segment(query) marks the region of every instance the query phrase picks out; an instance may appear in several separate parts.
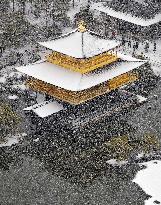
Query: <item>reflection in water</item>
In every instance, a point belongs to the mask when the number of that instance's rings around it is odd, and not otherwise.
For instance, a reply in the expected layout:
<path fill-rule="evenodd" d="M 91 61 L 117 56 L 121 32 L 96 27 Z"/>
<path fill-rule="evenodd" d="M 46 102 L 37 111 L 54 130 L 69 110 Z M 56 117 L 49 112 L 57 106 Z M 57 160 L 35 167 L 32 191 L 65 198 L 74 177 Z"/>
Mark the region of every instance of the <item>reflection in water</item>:
<path fill-rule="evenodd" d="M 108 160 L 115 159 L 119 162 L 120 161 L 125 160 L 129 163 L 134 163 L 132 162 L 138 161 L 138 154 L 143 152 L 144 156 L 149 153 L 156 152 L 160 149 L 160 144 L 159 139 L 155 136 L 149 136 L 151 135 L 135 138 L 131 137 L 129 134 L 135 132 L 135 129 L 125 121 L 112 118 L 101 121 L 96 127 L 92 127 L 90 131 L 88 126 L 87 129 L 79 130 L 74 133 L 75 137 L 59 135 L 52 138 L 48 133 L 41 139 L 39 141 L 34 143 L 33 147 L 28 147 L 30 155 L 37 158 L 44 163 L 45 167 L 53 173 L 66 179 L 70 180 L 72 182 L 86 186 L 99 176 L 103 176 L 107 171 L 109 169 L 113 169 L 112 166 L 107 167 Z"/>
<path fill-rule="evenodd" d="M 44 198 L 49 194 L 48 201 L 49 205 L 53 203 L 53 197 L 61 203 L 65 204 L 107 204 L 111 205 L 116 204 L 120 205 L 131 204 L 139 204 L 143 205 L 145 200 L 149 197 L 138 185 L 132 182 L 136 174 L 141 168 L 136 162 L 138 154 L 142 152 L 147 153 L 156 152 L 160 147 L 158 138 L 154 136 L 135 137 L 135 139 L 131 136 L 135 129 L 125 121 L 117 118 L 116 119 L 112 118 L 107 120 L 103 120 L 97 124 L 97 128 L 92 127 L 89 133 L 89 127 L 85 129 L 80 129 L 75 132 L 75 137 L 61 135 L 64 131 L 58 135 L 55 134 L 53 138 L 51 133 L 44 133 L 44 136 L 37 141 L 32 141 L 28 144 L 22 144 L 17 150 L 17 146 L 13 146 L 10 150 L 1 152 L 1 166 L 4 170 L 9 168 L 9 171 L 0 176 L 3 183 L 2 189 L 5 193 L 8 191 L 12 193 L 16 199 L 21 201 L 24 196 L 29 204 L 30 197 L 26 196 L 26 193 L 32 196 L 32 201 L 39 199 L 37 197 L 40 190 L 40 183 L 42 187 Z M 74 196 L 69 203 L 64 201 L 64 191 L 67 198 L 71 195 L 69 186 L 76 186 L 73 191 L 73 195 L 79 195 L 75 198 Z M 116 159 L 119 163 L 120 160 L 125 160 L 128 162 L 121 166 L 119 164 L 114 166 L 107 162 L 112 159 Z M 47 171 L 47 176 L 54 180 L 54 182 L 43 177 Z M 40 172 L 38 163 L 42 165 L 45 170 Z M 17 194 L 16 187 L 22 187 L 22 191 Z M 19 179 L 15 187 L 13 189 L 13 184 L 15 179 Z M 63 191 L 62 188 L 68 182 L 68 188 Z M 56 186 L 57 183 L 61 183 L 61 187 Z M 44 204 L 47 202 L 42 202 L 40 204 Z M 6 180 L 6 178 L 11 179 L 13 180 Z M 55 192 L 60 194 L 54 195 Z M 33 179 L 35 183 L 31 183 Z M 47 188 L 52 186 L 52 189 Z M 76 199 L 75 203 L 72 201 Z M 26 163 L 29 165 L 26 167 Z M 12 175 L 14 172 L 14 178 Z M 5 187 L 11 187 L 12 189 Z M 0 200 L 2 202 L 3 197 Z M 5 182 L 3 179 L 4 175 Z"/>
<path fill-rule="evenodd" d="M 64 147 L 60 147 L 56 150 L 54 150 L 46 155 L 39 155 L 38 158 L 43 161 L 48 169 L 52 170 L 53 174 L 57 174 L 62 177 L 68 179 L 73 182 L 86 186 L 88 183 L 92 183 L 94 179 L 105 174 L 107 171 L 107 161 L 111 159 L 117 159 L 118 161 L 123 160 L 130 160 L 131 156 L 134 156 L 134 152 L 135 154 L 135 160 L 139 152 L 147 154 L 158 150 L 160 146 L 157 138 L 153 136 L 145 136 L 142 140 L 138 141 L 129 141 L 127 136 L 122 137 L 112 138 L 112 139 L 103 143 L 99 146 L 94 146 L 85 150 L 83 149 L 73 149 L 71 148 L 70 152 L 68 149 L 64 149 Z M 111 166 L 110 169 L 114 169 Z"/>
<path fill-rule="evenodd" d="M 134 176 L 139 168 L 139 167 L 135 165 L 118 168 L 106 167 L 106 173 L 102 172 L 101 176 L 85 187 L 79 186 L 78 184 L 72 183 L 66 178 L 53 175 L 45 169 L 43 168 L 43 164 L 39 161 L 29 157 L 23 158 L 23 163 L 19 164 L 11 164 L 9 171 L 5 172 L 0 172 L 0 204 L 4 205 L 8 204 L 16 205 L 35 204 L 47 205 L 45 204 L 52 205 L 54 204 L 73 205 L 77 204 L 82 205 L 87 204 L 91 205 L 95 204 L 123 205 L 128 204 L 135 204 L 144 205 L 144 200 L 149 198 L 138 185 L 132 182 Z M 81 171 L 85 172 L 87 169 Z"/>
<path fill-rule="evenodd" d="M 5 147 L 0 147 L 0 169 L 6 170 L 10 169 L 9 168 L 10 163 L 13 161 L 13 156 L 9 153 L 7 152 Z"/>

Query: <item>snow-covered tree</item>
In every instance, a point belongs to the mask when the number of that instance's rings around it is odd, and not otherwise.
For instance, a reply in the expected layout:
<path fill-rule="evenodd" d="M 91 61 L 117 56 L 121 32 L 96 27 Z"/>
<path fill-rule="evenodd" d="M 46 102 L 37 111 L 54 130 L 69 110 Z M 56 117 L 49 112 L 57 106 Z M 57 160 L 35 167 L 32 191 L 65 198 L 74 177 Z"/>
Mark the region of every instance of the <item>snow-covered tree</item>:
<path fill-rule="evenodd" d="M 4 138 L 10 135 L 11 135 L 15 134 L 18 130 L 18 124 L 20 123 L 20 119 L 17 114 L 13 111 L 12 110 L 10 106 L 2 102 L 0 102 L 0 140 L 4 140 Z"/>

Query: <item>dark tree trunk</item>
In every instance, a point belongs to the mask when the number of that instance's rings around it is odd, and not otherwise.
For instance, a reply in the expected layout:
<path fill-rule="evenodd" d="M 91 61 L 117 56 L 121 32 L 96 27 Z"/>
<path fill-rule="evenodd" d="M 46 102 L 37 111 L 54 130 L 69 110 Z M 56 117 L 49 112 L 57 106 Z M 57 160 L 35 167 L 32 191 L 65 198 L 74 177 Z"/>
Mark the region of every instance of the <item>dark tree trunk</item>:
<path fill-rule="evenodd" d="M 13 0 L 12 3 L 12 7 L 14 13 L 15 10 L 15 1 Z"/>

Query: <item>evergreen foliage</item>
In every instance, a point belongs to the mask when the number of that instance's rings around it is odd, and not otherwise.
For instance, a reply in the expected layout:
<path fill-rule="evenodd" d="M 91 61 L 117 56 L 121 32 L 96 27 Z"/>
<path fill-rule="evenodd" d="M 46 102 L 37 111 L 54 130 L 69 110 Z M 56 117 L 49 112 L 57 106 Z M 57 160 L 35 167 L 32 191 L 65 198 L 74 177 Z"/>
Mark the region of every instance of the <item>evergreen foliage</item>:
<path fill-rule="evenodd" d="M 18 126 L 20 122 L 20 117 L 13 111 L 12 110 L 10 106 L 9 105 L 2 102 L 0 102 L 0 140 L 4 140 L 7 136 L 15 134 L 18 130 Z"/>

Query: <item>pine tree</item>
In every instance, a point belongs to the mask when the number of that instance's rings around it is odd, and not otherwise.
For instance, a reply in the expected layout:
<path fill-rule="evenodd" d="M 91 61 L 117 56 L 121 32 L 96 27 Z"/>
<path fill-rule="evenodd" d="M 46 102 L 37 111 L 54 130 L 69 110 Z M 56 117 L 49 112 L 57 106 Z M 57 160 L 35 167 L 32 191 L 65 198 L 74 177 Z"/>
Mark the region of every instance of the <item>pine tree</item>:
<path fill-rule="evenodd" d="M 9 135 L 11 135 L 15 134 L 18 130 L 18 126 L 20 122 L 20 119 L 16 113 L 12 111 L 11 107 L 8 105 L 2 102 L 0 102 L 0 140 L 2 140 Z"/>

